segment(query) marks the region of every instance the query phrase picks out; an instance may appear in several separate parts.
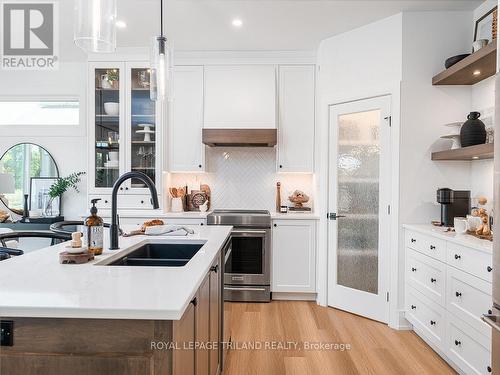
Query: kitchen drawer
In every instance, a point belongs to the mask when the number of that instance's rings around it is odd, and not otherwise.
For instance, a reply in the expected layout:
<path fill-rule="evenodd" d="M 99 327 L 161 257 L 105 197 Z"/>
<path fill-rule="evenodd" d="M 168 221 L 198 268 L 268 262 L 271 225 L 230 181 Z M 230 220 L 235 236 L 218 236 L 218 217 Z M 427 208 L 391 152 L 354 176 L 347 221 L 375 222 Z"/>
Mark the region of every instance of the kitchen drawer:
<path fill-rule="evenodd" d="M 449 266 L 447 266 L 446 299 L 447 310 L 467 323 L 487 337 L 491 337 L 491 328 L 481 320 L 481 316 L 488 313 L 488 311 L 491 307 L 492 295 L 492 285 L 485 281 L 469 274 Z"/>
<path fill-rule="evenodd" d="M 405 238 L 405 243 L 407 247 L 422 253 L 436 259 L 444 262 L 446 259 L 446 241 L 430 236 L 426 235 L 416 232 L 410 231 L 406 231 Z"/>
<path fill-rule="evenodd" d="M 425 297 L 424 295 L 408 285 L 406 287 L 405 310 L 405 317 L 413 326 L 415 331 L 425 339 L 433 344 L 439 349 L 443 350 L 444 346 L 446 321 L 446 312 L 442 307 Z"/>
<path fill-rule="evenodd" d="M 449 315 L 448 317 L 446 346 L 445 350 L 448 357 L 451 360 L 466 374 L 487 374 L 491 373 L 491 339 L 481 334 L 459 319 Z"/>
<path fill-rule="evenodd" d="M 459 269 L 478 277 L 491 283 L 492 281 L 492 255 L 488 253 L 463 246 L 449 242 L 447 246 L 447 263 Z"/>
<path fill-rule="evenodd" d="M 118 195 L 117 201 L 119 209 L 149 209 L 153 210 L 151 202 L 151 195 L 123 195 Z M 90 195 L 89 200 L 98 198 L 102 199 L 97 203 L 97 208 L 100 210 L 111 209 L 111 195 Z"/>
<path fill-rule="evenodd" d="M 406 262 L 407 266 L 407 281 L 410 285 L 418 290 L 431 300 L 439 304 L 444 307 L 445 303 L 446 265 L 443 263 L 427 256 L 407 248 L 407 258 Z"/>

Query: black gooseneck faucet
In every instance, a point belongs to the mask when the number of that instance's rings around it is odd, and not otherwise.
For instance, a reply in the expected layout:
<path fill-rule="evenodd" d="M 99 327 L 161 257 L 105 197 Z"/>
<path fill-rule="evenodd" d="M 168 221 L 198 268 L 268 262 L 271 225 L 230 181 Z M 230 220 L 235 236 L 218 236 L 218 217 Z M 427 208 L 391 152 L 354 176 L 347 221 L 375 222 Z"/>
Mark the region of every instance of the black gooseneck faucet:
<path fill-rule="evenodd" d="M 141 180 L 145 185 L 149 188 L 151 196 L 151 201 L 154 209 L 158 209 L 159 207 L 157 192 L 154 182 L 145 174 L 141 172 L 134 171 L 128 172 L 119 177 L 113 186 L 111 208 L 110 242 L 110 250 L 114 250 L 119 249 L 119 229 L 117 209 L 117 198 L 118 192 L 122 183 L 127 180 L 133 178 Z"/>

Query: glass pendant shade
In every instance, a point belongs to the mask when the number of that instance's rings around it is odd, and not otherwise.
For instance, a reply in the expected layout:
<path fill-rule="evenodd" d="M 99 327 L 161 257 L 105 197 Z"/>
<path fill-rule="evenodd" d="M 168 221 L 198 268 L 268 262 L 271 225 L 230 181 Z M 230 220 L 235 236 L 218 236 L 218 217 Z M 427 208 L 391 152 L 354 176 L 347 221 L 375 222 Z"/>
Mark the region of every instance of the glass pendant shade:
<path fill-rule="evenodd" d="M 74 37 L 75 44 L 87 52 L 94 53 L 106 53 L 115 52 L 116 48 L 116 0 L 75 0 L 76 10 Z"/>
<path fill-rule="evenodd" d="M 154 37 L 151 52 L 151 63 L 150 86 L 150 96 L 153 101 L 162 101 L 170 97 L 168 88 L 171 84 L 170 73 L 171 75 L 171 66 L 172 52 L 168 47 L 166 37 Z"/>

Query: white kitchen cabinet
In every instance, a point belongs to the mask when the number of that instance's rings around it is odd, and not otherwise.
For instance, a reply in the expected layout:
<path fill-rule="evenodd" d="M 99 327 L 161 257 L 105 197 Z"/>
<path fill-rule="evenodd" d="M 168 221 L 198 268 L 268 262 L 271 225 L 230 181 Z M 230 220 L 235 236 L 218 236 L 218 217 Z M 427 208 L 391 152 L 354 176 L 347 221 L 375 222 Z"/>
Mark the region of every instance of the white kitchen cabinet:
<path fill-rule="evenodd" d="M 278 172 L 313 172 L 314 154 L 315 110 L 315 65 L 297 65 L 295 66 L 279 66 L 279 114 L 278 137 Z"/>
<path fill-rule="evenodd" d="M 170 104 L 168 140 L 169 172 L 201 172 L 205 171 L 205 147 L 202 143 L 203 111 L 203 66 L 175 66 L 173 76 L 173 90 L 174 94 L 172 103 Z"/>
<path fill-rule="evenodd" d="M 272 292 L 304 293 L 302 292 L 312 293 L 316 292 L 316 249 L 315 237 L 316 228 L 315 221 L 311 220 L 274 220 L 272 231 L 272 259 L 271 288 Z"/>
<path fill-rule="evenodd" d="M 204 128 L 259 129 L 276 128 L 276 69 L 274 65 L 229 65 L 225 66 L 206 66 L 204 80 Z"/>
<path fill-rule="evenodd" d="M 162 192 L 162 109 L 160 104 L 150 99 L 149 78 L 149 61 L 114 61 L 104 62 L 100 61 L 88 63 L 89 103 L 89 180 L 89 198 L 101 197 L 100 207 L 106 201 L 110 202 L 112 187 L 120 175 L 130 171 L 137 171 L 146 174 L 155 184 L 161 200 Z M 129 197 L 125 200 L 126 208 L 148 209 L 152 208 L 149 198 L 149 190 L 141 180 L 132 179 L 124 182 L 120 188 L 119 194 Z"/>
<path fill-rule="evenodd" d="M 432 228 L 426 230 L 414 230 L 410 225 L 405 234 L 406 261 L 405 317 L 413 326 L 414 331 L 427 342 L 440 351 L 444 359 L 466 374 L 487 374 L 491 365 L 491 328 L 481 320 L 482 314 L 487 314 L 492 302 L 492 287 L 490 274 L 492 253 L 481 242 L 474 247 L 465 240 L 463 245 L 456 242 L 455 238 L 449 239 Z"/>

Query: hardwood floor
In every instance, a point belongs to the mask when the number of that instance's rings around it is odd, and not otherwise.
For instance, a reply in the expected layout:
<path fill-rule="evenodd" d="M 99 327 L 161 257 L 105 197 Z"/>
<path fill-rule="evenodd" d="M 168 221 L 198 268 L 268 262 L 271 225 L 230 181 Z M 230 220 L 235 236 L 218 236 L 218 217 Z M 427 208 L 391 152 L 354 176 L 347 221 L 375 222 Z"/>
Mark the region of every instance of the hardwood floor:
<path fill-rule="evenodd" d="M 392 330 L 386 325 L 335 309 L 318 306 L 315 302 L 289 301 L 274 301 L 268 304 L 244 303 L 230 303 L 231 334 L 233 345 L 257 342 L 262 343 L 262 349 L 258 350 L 230 350 L 225 362 L 224 375 L 300 375 L 395 374 L 429 374 L 436 375 L 455 374 L 454 370 L 445 362 L 413 332 Z M 264 349 L 265 341 L 280 342 L 297 342 L 301 347 L 305 342 L 350 344 L 350 350 L 306 350 L 292 347 L 273 350 Z"/>

